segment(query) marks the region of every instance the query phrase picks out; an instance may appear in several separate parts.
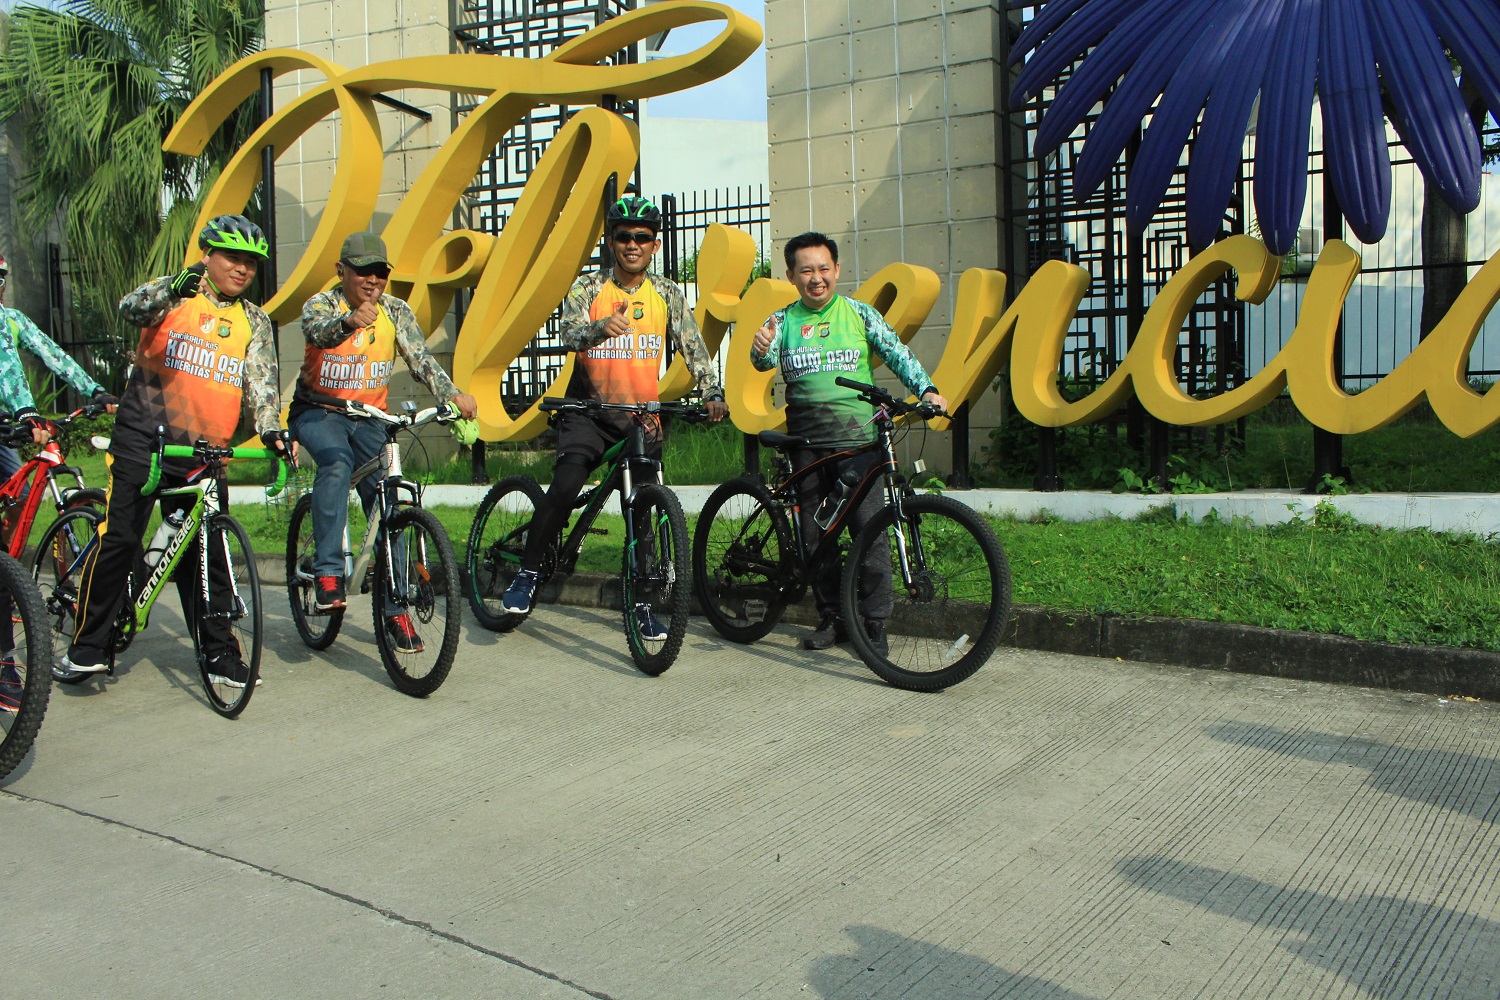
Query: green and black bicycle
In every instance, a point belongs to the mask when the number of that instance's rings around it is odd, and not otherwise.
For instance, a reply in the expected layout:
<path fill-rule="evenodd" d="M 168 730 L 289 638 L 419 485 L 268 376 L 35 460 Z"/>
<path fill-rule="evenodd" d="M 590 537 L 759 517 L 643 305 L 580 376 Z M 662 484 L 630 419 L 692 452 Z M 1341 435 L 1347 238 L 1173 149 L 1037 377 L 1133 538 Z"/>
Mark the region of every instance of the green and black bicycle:
<path fill-rule="evenodd" d="M 641 671 L 654 677 L 666 671 L 680 652 L 690 608 L 687 523 L 678 497 L 660 481 L 661 463 L 650 457 L 645 444 L 645 420 L 664 415 L 692 421 L 708 419 L 702 407 L 687 404 L 654 402 L 627 404 L 549 397 L 541 402 L 541 410 L 597 415 L 610 410 L 634 414 L 629 435 L 607 451 L 602 459 L 607 470 L 598 484 L 584 491 L 575 504 L 578 514 L 565 538 L 561 535 L 548 546 L 537 587 L 538 593 L 552 575 L 572 573 L 585 537 L 596 530 L 595 523 L 611 494 L 618 491 L 623 521 L 622 590 L 625 634 L 632 658 Z M 471 528 L 465 559 L 466 592 L 476 619 L 488 629 L 504 632 L 514 629 L 528 614 L 506 612 L 502 598 L 516 575 L 543 491 L 531 476 L 515 474 L 495 484 L 481 502 Z"/>

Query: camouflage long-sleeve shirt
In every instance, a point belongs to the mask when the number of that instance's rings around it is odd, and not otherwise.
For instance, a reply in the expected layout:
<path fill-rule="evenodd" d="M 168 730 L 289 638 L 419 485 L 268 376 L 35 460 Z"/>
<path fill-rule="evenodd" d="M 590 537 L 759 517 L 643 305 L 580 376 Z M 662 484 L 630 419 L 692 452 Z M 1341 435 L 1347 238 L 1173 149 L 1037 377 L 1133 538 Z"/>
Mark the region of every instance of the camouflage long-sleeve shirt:
<path fill-rule="evenodd" d="M 722 397 L 723 391 L 711 357 L 681 287 L 668 279 L 655 274 L 647 274 L 651 284 L 666 304 L 667 331 L 704 397 Z M 590 315 L 592 306 L 607 282 L 612 279 L 612 270 L 603 270 L 583 275 L 574 282 L 561 306 L 560 337 L 566 350 L 577 352 L 587 351 L 609 339 L 605 331 L 609 317 L 593 320 Z"/>
<path fill-rule="evenodd" d="M 424 385 L 441 401 L 446 402 L 460 391 L 426 346 L 426 335 L 420 327 L 410 306 L 402 299 L 389 295 L 382 295 L 378 302 L 396 329 L 396 346 L 414 377 Z M 343 324 L 343 318 L 350 311 L 340 284 L 329 290 L 315 295 L 305 303 L 302 314 L 302 328 L 305 340 L 314 347 L 325 349 L 337 347 L 354 333 Z"/>
<path fill-rule="evenodd" d="M 190 444 L 201 434 L 190 401 L 169 397 L 160 387 L 160 367 L 177 367 L 169 357 L 159 356 L 158 329 L 173 313 L 190 301 L 171 294 L 171 276 L 156 277 L 125 296 L 119 304 L 119 315 L 129 324 L 143 328 L 134 370 L 123 394 L 110 450 L 117 457 L 143 461 L 149 460 L 157 425 L 166 425 L 171 441 Z M 242 406 L 253 411 L 255 429 L 259 434 L 280 428 L 280 400 L 277 373 L 277 349 L 271 320 L 258 305 L 239 299 L 250 332 L 243 358 L 230 357 L 230 351 L 214 352 L 225 357 L 217 381 L 232 385 L 237 378 L 241 389 Z M 204 282 L 198 295 L 218 310 L 230 309 L 237 301 L 219 296 Z M 226 337 L 223 331 L 210 331 L 208 336 Z M 182 331 L 191 339 L 198 331 Z"/>
<path fill-rule="evenodd" d="M 92 378 L 28 317 L 18 310 L 0 304 L 0 408 L 12 413 L 35 404 L 18 348 L 24 348 L 40 358 L 49 369 L 64 379 L 87 398 L 100 389 L 99 384 Z"/>

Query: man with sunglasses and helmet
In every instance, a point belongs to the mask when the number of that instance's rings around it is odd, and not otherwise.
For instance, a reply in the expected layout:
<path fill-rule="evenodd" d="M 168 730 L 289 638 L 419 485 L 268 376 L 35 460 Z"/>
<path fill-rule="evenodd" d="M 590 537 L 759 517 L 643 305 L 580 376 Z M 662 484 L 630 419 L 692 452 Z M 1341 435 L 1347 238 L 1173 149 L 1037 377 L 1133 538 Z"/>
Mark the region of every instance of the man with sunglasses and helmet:
<path fill-rule="evenodd" d="M 353 470 L 375 457 L 386 442 L 382 424 L 349 416 L 338 408 L 339 400 L 355 400 L 384 411 L 397 353 L 420 381 L 440 400 L 453 403 L 464 419 L 474 419 L 478 405 L 471 395 L 460 392 L 426 346 L 426 337 L 407 302 L 384 293 L 392 270 L 383 240 L 373 232 L 359 232 L 345 239 L 335 269 L 340 283 L 308 300 L 302 314 L 305 355 L 288 420 L 294 436 L 317 463 L 312 505 L 315 552 L 311 570 L 315 580 L 315 610 L 326 613 L 346 606 L 344 536 L 348 513 L 348 497 Z M 421 652 L 420 637 L 404 612 L 385 621 L 392 647 L 403 652 Z M 367 514 L 376 498 L 374 476 L 356 485 Z"/>
<path fill-rule="evenodd" d="M 660 244 L 661 212 L 647 199 L 627 194 L 607 210 L 605 231 L 612 244 L 614 267 L 584 275 L 575 281 L 562 305 L 560 338 L 566 349 L 578 353 L 566 395 L 573 398 L 632 403 L 655 401 L 668 336 L 693 374 L 711 420 L 717 422 L 729 412 L 711 358 L 679 285 L 647 270 Z M 546 546 L 568 517 L 587 477 L 609 447 L 626 437 L 633 414 L 608 411 L 597 417 L 574 413 L 561 414 L 557 424 L 557 456 L 552 484 L 535 514 L 519 570 L 501 601 L 506 613 L 526 614 L 532 610 Z M 636 609 L 641 635 L 650 641 L 665 638 L 666 632 L 645 604 Z M 647 445 L 658 458 L 661 445 L 660 425 L 648 426 Z"/>
<path fill-rule="evenodd" d="M 121 318 L 142 329 L 132 372 L 123 393 L 111 441 L 106 516 L 98 531 L 99 541 L 82 572 L 74 639 L 61 667 L 72 673 L 102 673 L 108 669 L 107 647 L 129 576 L 141 557 L 142 538 L 156 498 L 141 494 L 157 444 L 157 427 L 164 427 L 168 444 L 192 446 L 201 438 L 218 447 L 233 444 L 246 406 L 253 411 L 254 425 L 268 448 L 286 452 L 288 444 L 281 428 L 276 344 L 270 319 L 257 305 L 242 298 L 270 251 L 262 230 L 240 215 L 222 215 L 210 220 L 197 237 L 203 258 L 175 275 L 154 278 L 122 298 L 119 307 Z M 205 640 L 211 683 L 244 687 L 250 675 L 228 622 L 210 617 Z M 190 629 L 198 616 L 198 548 L 191 546 L 174 576 Z M 185 485 L 195 468 L 190 461 L 163 459 L 161 485 L 168 488 Z M 210 565 L 210 585 L 216 594 L 231 590 L 226 566 Z M 163 498 L 163 517 L 192 506 L 191 497 Z"/>
<path fill-rule="evenodd" d="M 28 425 L 33 443 L 44 446 L 51 438 L 47 421 L 37 412 L 19 350 L 25 348 L 92 402 L 105 404 L 109 412 L 114 412 L 116 400 L 67 355 L 23 313 L 4 304 L 9 268 L 7 261 L 0 256 L 0 409 L 12 415 L 15 421 Z M 19 708 L 23 680 L 14 660 L 14 643 L 11 599 L 7 596 L 0 600 L 0 712 L 16 712 Z M 22 462 L 17 449 L 0 444 L 0 483 L 7 481 L 21 468 Z M 7 522 L 0 526 L 0 545 L 8 545 L 11 525 Z"/>

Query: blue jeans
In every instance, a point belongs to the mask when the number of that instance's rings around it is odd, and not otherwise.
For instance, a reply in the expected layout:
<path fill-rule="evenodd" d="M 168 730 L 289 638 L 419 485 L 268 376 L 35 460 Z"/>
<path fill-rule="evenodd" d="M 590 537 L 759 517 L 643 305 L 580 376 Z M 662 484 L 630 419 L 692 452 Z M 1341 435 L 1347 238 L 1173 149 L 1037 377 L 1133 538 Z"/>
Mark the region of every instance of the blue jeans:
<path fill-rule="evenodd" d="M 344 538 L 348 515 L 348 498 L 353 470 L 377 456 L 386 442 L 384 426 L 375 421 L 355 419 L 331 410 L 313 408 L 302 413 L 291 421 L 291 430 L 303 448 L 312 456 L 317 468 L 312 494 L 312 510 L 315 547 L 313 575 L 341 577 L 345 574 Z M 375 499 L 377 480 L 373 474 L 356 486 L 367 516 Z"/>

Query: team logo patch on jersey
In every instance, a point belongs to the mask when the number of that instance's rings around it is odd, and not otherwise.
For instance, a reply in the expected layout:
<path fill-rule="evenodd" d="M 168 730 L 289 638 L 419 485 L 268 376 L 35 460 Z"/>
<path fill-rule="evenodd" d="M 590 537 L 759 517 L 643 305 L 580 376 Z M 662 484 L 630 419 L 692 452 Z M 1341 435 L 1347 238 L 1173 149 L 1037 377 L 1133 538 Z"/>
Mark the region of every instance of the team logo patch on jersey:
<path fill-rule="evenodd" d="M 231 323 L 227 320 L 220 319 L 217 330 L 218 336 L 222 339 L 227 339 L 232 335 L 233 331 Z"/>
<path fill-rule="evenodd" d="M 812 339 L 816 328 L 814 324 L 806 324 L 801 327 L 800 332 L 803 339 L 807 340 Z"/>
<path fill-rule="evenodd" d="M 211 314 L 205 314 L 200 317 L 200 334 L 206 336 L 213 332 L 218 318 Z"/>
<path fill-rule="evenodd" d="M 634 303 L 634 309 L 631 317 L 636 320 L 640 320 L 644 318 L 644 308 L 642 303 Z"/>

